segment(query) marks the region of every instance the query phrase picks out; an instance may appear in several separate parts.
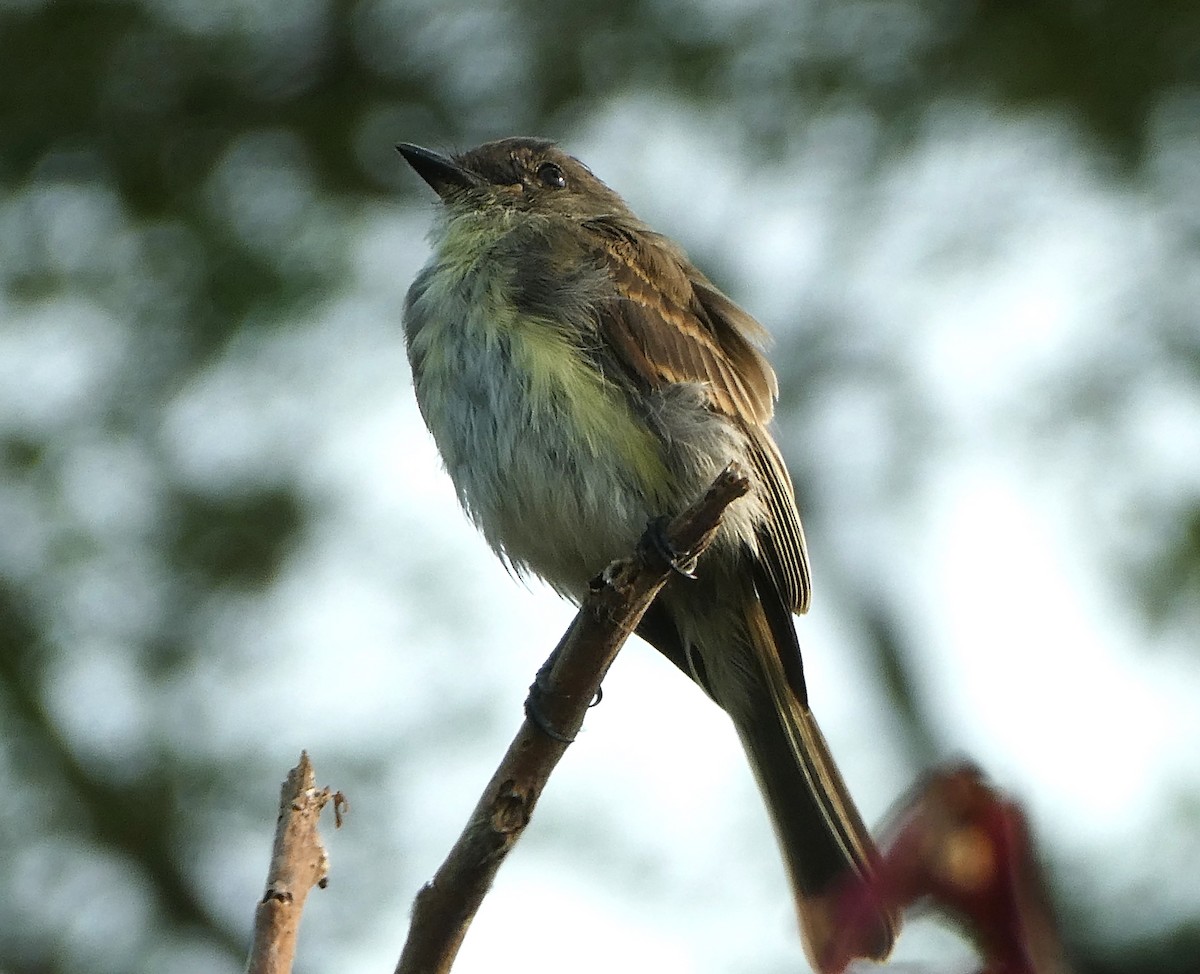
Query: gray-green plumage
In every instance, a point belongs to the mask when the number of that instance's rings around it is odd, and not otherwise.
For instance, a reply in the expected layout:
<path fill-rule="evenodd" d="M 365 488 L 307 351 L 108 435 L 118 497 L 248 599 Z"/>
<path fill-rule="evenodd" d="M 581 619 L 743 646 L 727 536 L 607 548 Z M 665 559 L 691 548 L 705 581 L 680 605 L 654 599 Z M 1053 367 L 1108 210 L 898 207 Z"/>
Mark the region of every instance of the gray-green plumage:
<path fill-rule="evenodd" d="M 801 659 L 789 615 L 806 610 L 811 592 L 807 555 L 790 479 L 767 428 L 777 393 L 775 375 L 759 349 L 766 332 L 695 269 L 677 245 L 646 227 L 583 165 L 543 140 L 506 139 L 449 159 L 409 145 L 399 148 L 444 201 L 432 232 L 433 256 L 411 287 L 405 311 L 405 329 L 417 399 L 464 507 L 498 555 L 518 571 L 533 571 L 570 598 L 581 599 L 591 578 L 610 561 L 628 553 L 652 517 L 676 512 L 696 498 L 732 458 L 752 470 L 752 492 L 729 509 L 720 534 L 697 568 L 698 580 L 673 579 L 638 631 L 700 684 L 733 719 L 764 792 L 791 874 L 808 950 L 820 968 L 832 937 L 834 889 L 843 874 L 869 870 L 873 848 L 809 709 Z M 859 953 L 885 956 L 894 935 L 893 918 L 881 915 Z"/>

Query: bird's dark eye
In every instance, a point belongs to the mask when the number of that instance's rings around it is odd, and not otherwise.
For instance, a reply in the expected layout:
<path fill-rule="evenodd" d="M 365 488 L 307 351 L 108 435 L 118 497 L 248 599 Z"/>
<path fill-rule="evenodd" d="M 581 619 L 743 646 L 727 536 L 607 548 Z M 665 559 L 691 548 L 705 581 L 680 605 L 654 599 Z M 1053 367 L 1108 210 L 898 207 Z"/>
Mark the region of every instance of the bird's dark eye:
<path fill-rule="evenodd" d="M 567 183 L 566 176 L 560 167 L 556 164 L 552 162 L 544 162 L 537 168 L 537 175 L 539 179 L 544 185 L 554 188 L 564 188 Z"/>

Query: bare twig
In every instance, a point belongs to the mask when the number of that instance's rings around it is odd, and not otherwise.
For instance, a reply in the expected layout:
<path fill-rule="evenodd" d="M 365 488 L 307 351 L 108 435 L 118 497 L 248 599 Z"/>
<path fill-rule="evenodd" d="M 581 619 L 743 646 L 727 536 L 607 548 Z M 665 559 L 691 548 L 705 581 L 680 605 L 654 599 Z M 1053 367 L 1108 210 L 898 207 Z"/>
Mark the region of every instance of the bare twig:
<path fill-rule="evenodd" d="M 334 794 L 329 788 L 317 789 L 313 767 L 306 752 L 302 752 L 298 766 L 290 771 L 281 788 L 279 813 L 266 890 L 255 911 L 254 936 L 246 968 L 247 974 L 288 974 L 292 968 L 299 925 L 306 897 L 313 886 L 325 886 L 329 861 L 316 827 L 324 806 L 332 799 L 339 826 L 345 801 L 340 792 Z"/>
<path fill-rule="evenodd" d="M 469 925 L 492 882 L 501 863 L 526 826 L 548 777 L 582 724 L 587 709 L 619 649 L 669 577 L 673 565 L 648 531 L 634 557 L 611 564 L 597 579 L 567 633 L 538 676 L 531 703 L 536 705 L 536 721 L 527 717 L 481 797 L 459 839 L 431 882 L 416 897 L 408 938 L 396 969 L 396 974 L 442 974 L 449 971 Z M 697 558 L 714 536 L 725 508 L 750 489 L 746 475 L 735 463 L 722 472 L 704 497 L 663 529 L 676 565 L 687 565 Z"/>

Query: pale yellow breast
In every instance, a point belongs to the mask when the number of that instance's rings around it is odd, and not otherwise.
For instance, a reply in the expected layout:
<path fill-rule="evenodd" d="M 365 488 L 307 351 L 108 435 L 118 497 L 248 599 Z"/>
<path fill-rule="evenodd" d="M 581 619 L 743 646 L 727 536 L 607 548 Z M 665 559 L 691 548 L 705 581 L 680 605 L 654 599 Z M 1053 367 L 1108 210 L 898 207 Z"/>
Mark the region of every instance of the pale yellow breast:
<path fill-rule="evenodd" d="M 409 308 L 410 351 L 416 367 L 414 378 L 418 401 L 462 501 L 494 548 L 517 567 L 531 569 L 565 592 L 579 595 L 588 579 L 613 558 L 627 552 L 650 518 L 670 508 L 676 492 L 658 436 L 636 415 L 622 389 L 605 379 L 580 348 L 580 336 L 565 325 L 519 314 L 509 299 L 509 285 L 501 268 L 479 261 L 442 263 L 419 281 Z"/>

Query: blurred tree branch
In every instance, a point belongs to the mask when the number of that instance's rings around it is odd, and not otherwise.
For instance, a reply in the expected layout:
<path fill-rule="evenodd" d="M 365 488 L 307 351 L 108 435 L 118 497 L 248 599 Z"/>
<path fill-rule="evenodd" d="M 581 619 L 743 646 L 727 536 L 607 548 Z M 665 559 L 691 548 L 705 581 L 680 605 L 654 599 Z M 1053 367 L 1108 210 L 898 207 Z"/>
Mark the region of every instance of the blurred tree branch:
<path fill-rule="evenodd" d="M 324 887 L 328 872 L 328 858 L 317 828 L 320 816 L 326 804 L 333 800 L 338 827 L 345 801 L 340 792 L 334 793 L 328 788 L 318 789 L 312 764 L 306 752 L 302 752 L 298 765 L 290 771 L 281 788 L 279 811 L 266 890 L 255 911 L 254 933 L 245 974 L 289 974 L 293 966 L 297 934 L 307 895 L 314 886 Z"/>
<path fill-rule="evenodd" d="M 178 930 L 197 930 L 216 945 L 232 953 L 241 953 L 240 939 L 214 918 L 183 869 L 169 828 L 164 825 L 172 820 L 178 800 L 175 792 L 177 781 L 170 773 L 146 777 L 143 781 L 115 784 L 94 773 L 75 752 L 44 705 L 39 679 L 44 662 L 41 644 L 31 621 L 12 591 L 0 583 L 0 683 L 7 720 L 15 724 L 10 736 L 22 741 L 25 762 L 33 774 L 71 795 L 71 806 L 84 812 L 93 842 L 121 855 L 142 874 L 157 900 L 164 919 Z"/>
<path fill-rule="evenodd" d="M 14 787 L 37 796 L 47 820 L 7 831 L 0 858 L 16 863 L 34 843 L 81 848 L 128 868 L 153 904 L 144 950 L 195 937 L 240 965 L 245 933 L 228 929 L 211 907 L 186 844 L 197 816 L 214 813 L 241 772 L 149 735 L 149 760 L 115 754 L 99 761 L 72 739 L 52 706 L 55 675 L 70 667 L 74 644 L 66 579 L 96 552 L 115 556 L 100 570 L 130 597 L 145 578 L 163 586 L 164 610 L 128 635 L 133 667 L 156 689 L 181 676 L 201 651 L 212 608 L 244 596 L 316 513 L 286 493 L 217 506 L 172 485 L 154 499 L 135 540 L 90 528 L 64 485 L 79 446 L 122 441 L 164 485 L 187 480 L 163 449 L 163 408 L 235 343 L 295 328 L 296 313 L 347 287 L 349 233 L 332 219 L 305 261 L 252 245 L 221 210 L 219 177 L 231 158 L 264 135 L 295 153 L 266 159 L 264 187 L 294 175 L 305 213 L 391 207 L 405 190 L 391 175 L 396 137 L 452 146 L 520 130 L 569 137 L 628 98 L 687 105 L 737 120 L 731 131 L 750 158 L 818 138 L 821 120 L 862 127 L 871 181 L 891 171 L 890 149 L 918 137 L 947 105 L 967 116 L 1053 116 L 1093 171 L 1131 195 L 1161 193 L 1179 221 L 1179 240 L 1165 242 L 1160 271 L 1113 330 L 1156 337 L 1151 356 L 1167 372 L 1186 367 L 1194 388 L 1198 365 L 1193 290 L 1196 255 L 1189 142 L 1179 138 L 1177 183 L 1156 181 L 1154 170 L 1112 172 L 1111 160 L 1152 159 L 1164 117 L 1186 127 L 1200 77 L 1200 6 L 1194 3 L 1044 0 L 898 0 L 894 3 L 698 4 L 689 18 L 678 18 L 677 5 L 632 2 L 391 4 L 336 0 L 326 5 L 204 4 L 26 0 L 0 11 L 0 300 L 5 338 L 23 328 L 27 310 L 62 320 L 64 300 L 102 308 L 130 330 L 130 349 L 89 393 L 90 413 L 28 427 L 6 409 L 0 443 L 0 488 L 5 560 L 0 566 L 0 744 Z M 1200 950 L 1200 927 L 1182 918 L 1168 934 L 1147 927 L 1076 950 L 1080 970 L 1183 974 Z M 897 602 L 865 618 L 917 756 L 937 747 L 906 659 L 907 607 Z M 15 889 L 0 911 L 0 965 L 17 972 L 85 969 L 16 911 L 24 902 Z M 1177 547 L 1155 545 L 1139 563 L 1163 570 L 1152 609 L 1193 606 L 1200 552 L 1193 529 Z M 1147 358 L 1122 353 L 1121 367 L 1087 399 L 1045 399 L 1047 430 L 1146 386 Z M 846 344 L 847 322 L 808 320 L 802 359 L 824 374 Z M 897 384 L 893 351 L 871 334 L 872 361 L 849 361 L 837 381 L 867 378 L 875 389 Z M 486 24 L 502 77 L 483 92 L 469 88 L 480 67 L 470 24 Z M 37 404 L 54 398 L 43 382 L 71 370 L 54 338 L 39 368 L 23 397 Z M 1170 527 L 1197 516 L 1200 505 L 1162 517 L 1149 491 L 1142 514 Z M 891 439 L 923 430 L 923 417 L 901 413 L 886 430 Z M 821 476 L 812 455 L 797 453 L 797 485 Z M 812 381 L 784 382 L 785 394 L 820 400 Z M 105 246 L 86 233 L 91 218 L 100 219 Z M 805 520 L 813 536 L 826 534 L 818 516 Z M 1120 558 L 1120 585 L 1138 585 Z M 915 399 L 899 386 L 893 410 Z M 256 547 L 247 538 L 266 529 L 272 536 Z M 922 457 L 926 443 L 899 452 Z"/>
<path fill-rule="evenodd" d="M 901 801 L 880 843 L 881 857 L 876 870 L 866 879 L 850 878 L 841 901 L 840 930 L 845 949 L 834 954 L 842 967 L 853 958 L 858 928 L 875 916 L 881 902 L 897 915 L 921 903 L 934 908 L 963 928 L 978 949 L 984 964 L 978 974 L 1071 974 L 1057 921 L 1047 895 L 1035 842 L 1021 806 L 988 783 L 979 769 L 969 764 L 943 766 L 921 778 Z"/>

